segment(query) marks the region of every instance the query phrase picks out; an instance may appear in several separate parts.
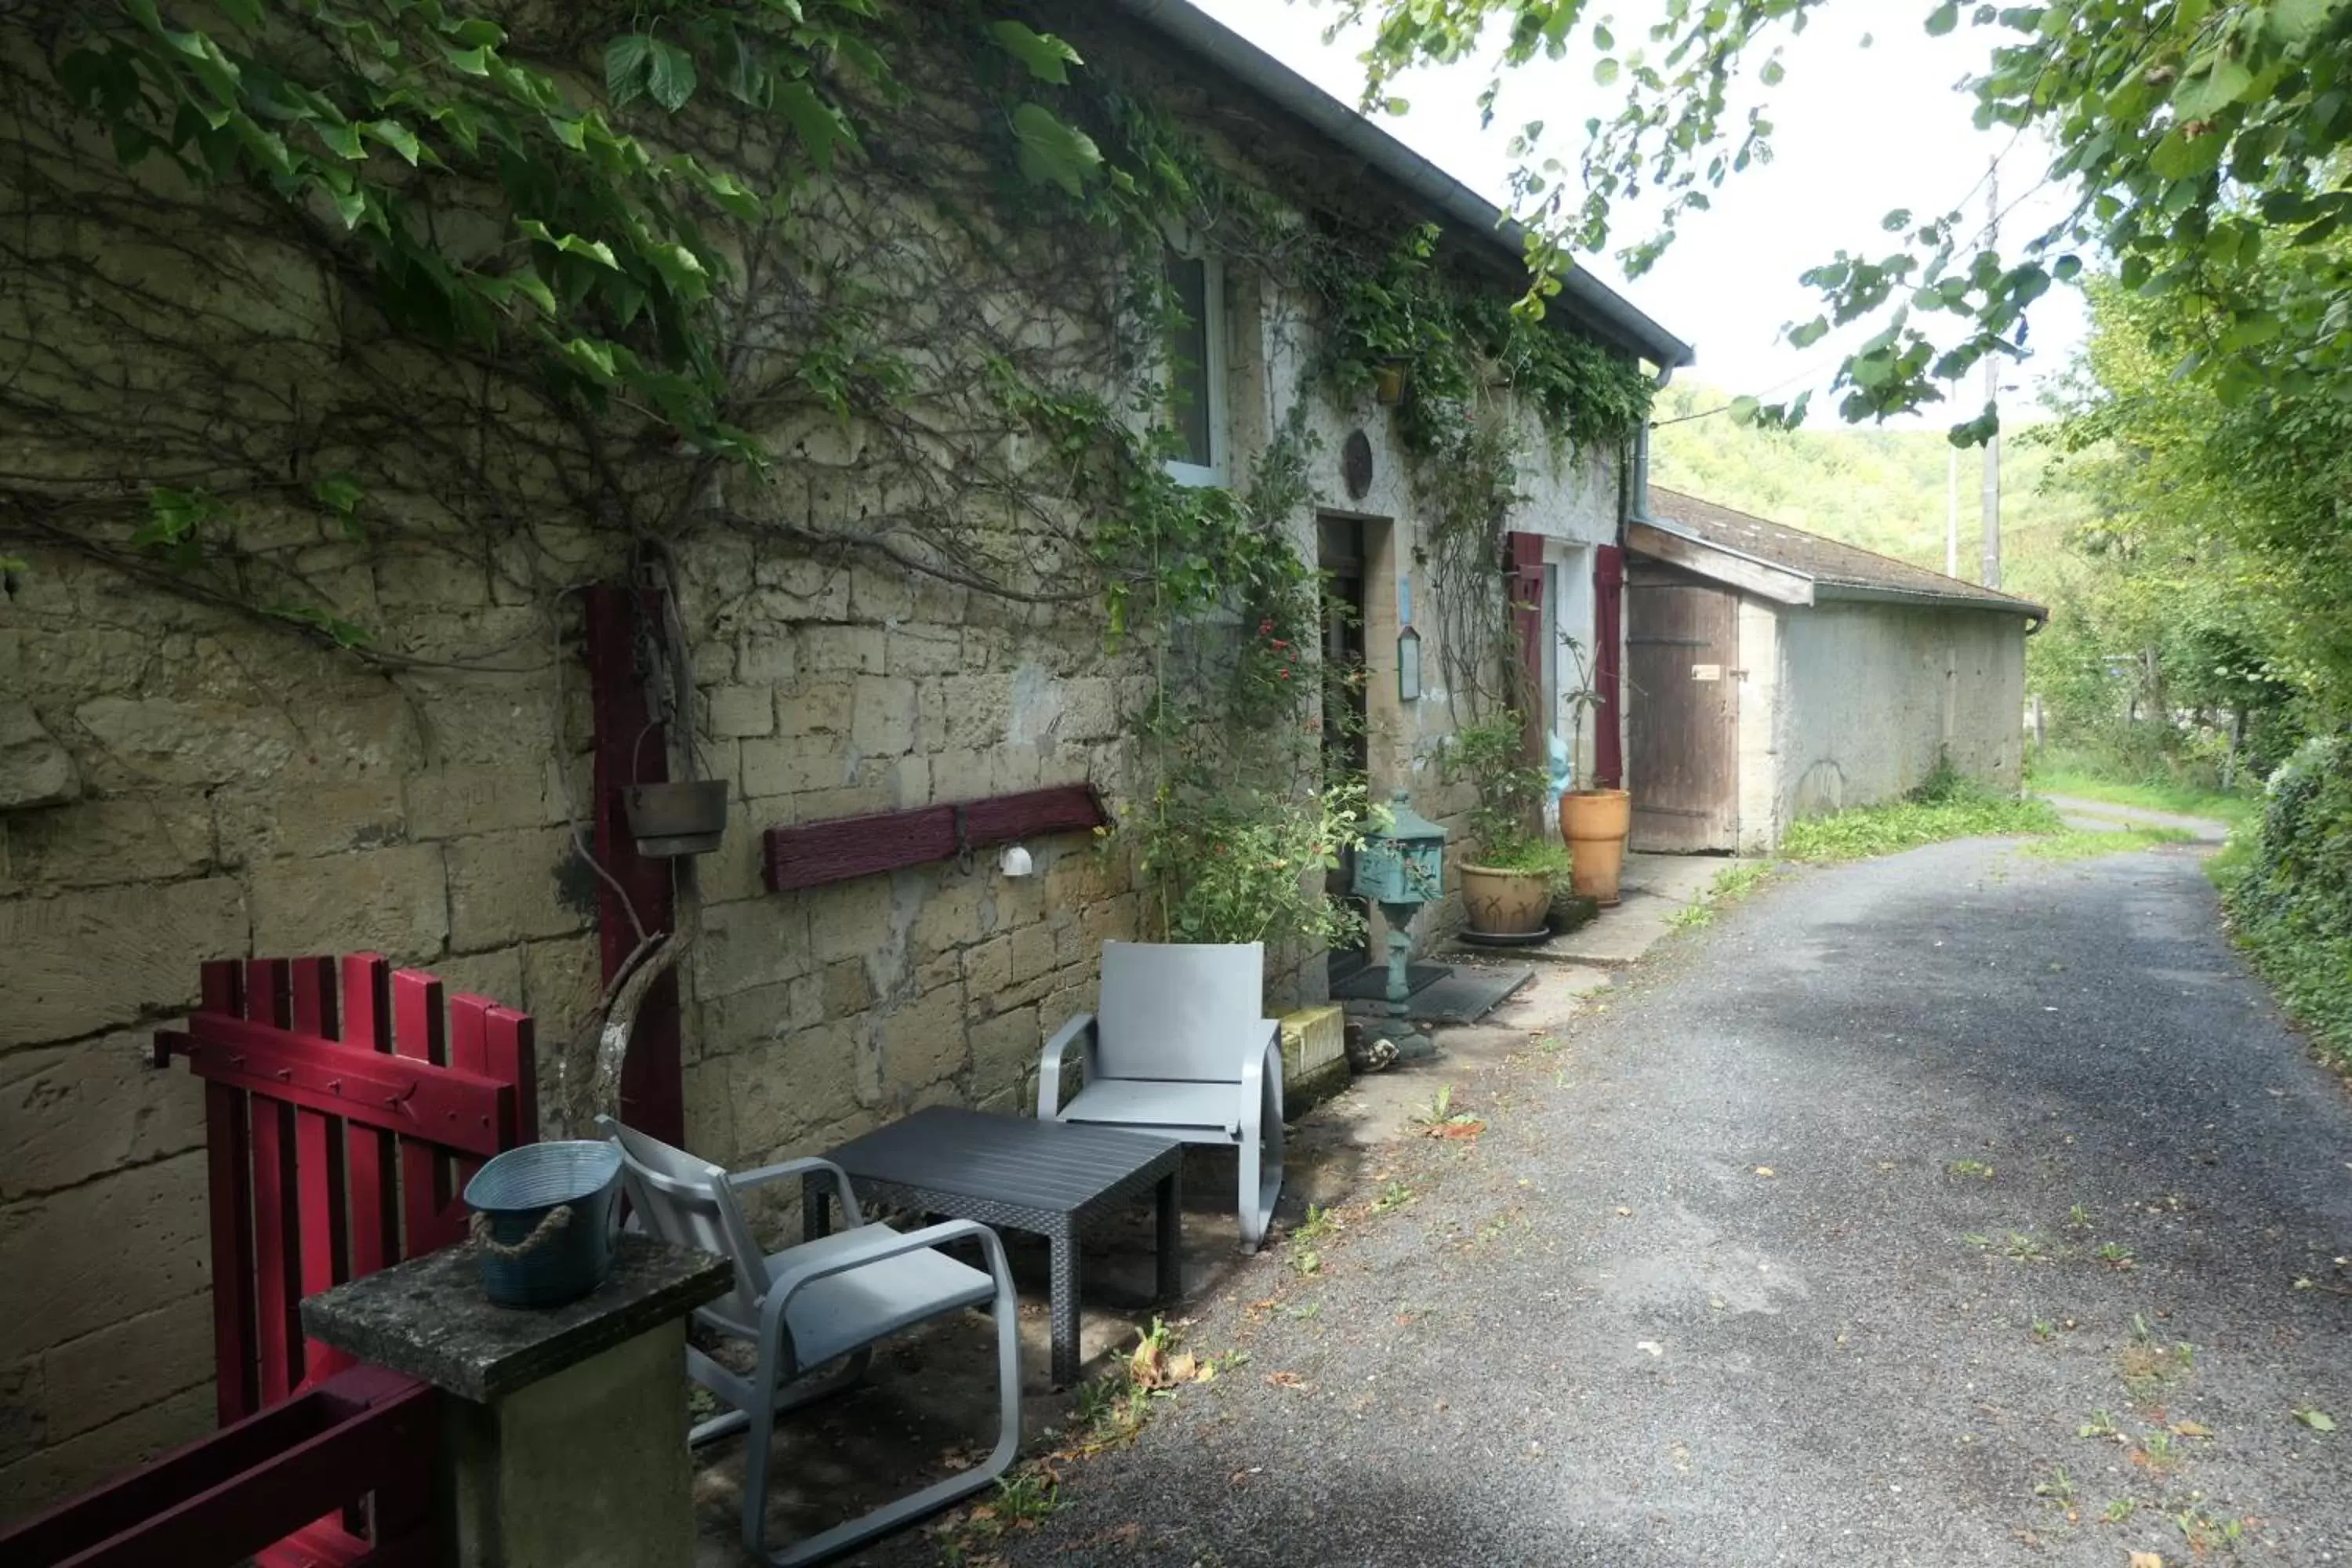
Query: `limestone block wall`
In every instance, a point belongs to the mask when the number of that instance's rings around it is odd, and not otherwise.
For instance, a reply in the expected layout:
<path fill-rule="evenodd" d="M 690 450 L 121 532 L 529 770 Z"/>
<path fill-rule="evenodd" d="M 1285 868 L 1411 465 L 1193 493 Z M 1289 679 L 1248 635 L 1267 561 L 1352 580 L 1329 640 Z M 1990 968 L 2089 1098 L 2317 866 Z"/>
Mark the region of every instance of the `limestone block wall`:
<path fill-rule="evenodd" d="M 53 553 L 39 553 L 0 602 L 0 687 L 38 729 L 48 771 L 0 768 L 0 1518 L 13 1517 L 208 1429 L 214 1421 L 202 1093 L 186 1069 L 149 1067 L 149 1030 L 194 1004 L 201 961 L 215 956 L 381 951 L 556 1024 L 580 1016 L 595 987 L 589 889 L 564 827 L 546 674 L 386 676 Z"/>

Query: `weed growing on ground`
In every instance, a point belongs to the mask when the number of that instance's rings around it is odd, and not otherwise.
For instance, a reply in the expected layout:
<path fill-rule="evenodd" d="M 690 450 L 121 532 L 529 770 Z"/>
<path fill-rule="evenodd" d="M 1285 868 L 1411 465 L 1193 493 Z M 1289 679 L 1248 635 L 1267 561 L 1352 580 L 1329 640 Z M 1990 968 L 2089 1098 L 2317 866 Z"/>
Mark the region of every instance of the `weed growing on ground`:
<path fill-rule="evenodd" d="M 2049 1251 L 2044 1244 L 2029 1232 L 2013 1231 L 2009 1233 L 2003 1250 L 2005 1255 L 2015 1261 L 2038 1261 L 2047 1257 Z"/>
<path fill-rule="evenodd" d="M 2087 1229 L 2093 1223 L 2093 1213 L 2087 1206 L 2080 1203 L 2076 1203 L 2071 1207 L 2068 1223 L 2074 1228 Z"/>
<path fill-rule="evenodd" d="M 1340 1226 L 1330 1207 L 1309 1203 L 1304 1221 L 1292 1232 L 1293 1239 L 1299 1243 L 1312 1245 L 1339 1231 Z"/>
<path fill-rule="evenodd" d="M 2096 1250 L 2095 1256 L 2100 1261 L 2119 1271 L 2127 1271 L 2135 1267 L 2135 1259 L 2130 1251 L 2120 1243 L 2109 1242 L 2101 1245 Z"/>
<path fill-rule="evenodd" d="M 1759 860 L 1733 862 L 1718 872 L 1707 888 L 1694 896 L 1689 903 L 1667 915 L 1668 924 L 1677 930 L 1696 930 L 1709 925 L 1721 908 L 1742 898 L 1770 879 L 1776 870 L 1773 862 Z"/>
<path fill-rule="evenodd" d="M 1995 1173 L 1995 1168 L 1990 1164 L 1972 1159 L 1959 1159 L 1948 1163 L 1948 1171 L 1953 1175 L 1991 1180 Z"/>
<path fill-rule="evenodd" d="M 2033 1486 L 2034 1495 L 2050 1500 L 2059 1507 L 2071 1506 L 2076 1494 L 2075 1483 L 2063 1466 L 2054 1466 L 2047 1478 Z"/>
<path fill-rule="evenodd" d="M 2089 1439 L 2121 1439 L 2122 1434 L 2112 1413 L 2103 1407 L 2093 1411 L 2089 1418 L 2078 1429 L 2079 1436 Z"/>
<path fill-rule="evenodd" d="M 1811 861 L 1838 861 L 1890 854 L 1926 844 L 1964 837 L 2063 833 L 2065 829 L 2055 810 L 2042 800 L 2004 795 L 1954 773 L 1947 766 L 1901 802 L 1862 807 L 1791 823 L 1782 838 L 1782 853 L 1790 858 Z"/>
<path fill-rule="evenodd" d="M 2116 1498 L 2109 1502 L 2103 1513 L 2104 1520 L 2110 1524 L 2120 1524 L 2129 1520 L 2137 1510 L 2137 1504 L 2130 1498 Z"/>
<path fill-rule="evenodd" d="M 2137 826 L 2111 831 L 2070 828 L 2021 845 L 2017 853 L 2035 858 L 2054 861 L 2073 861 L 2140 851 L 2165 846 L 2193 842 L 2194 835 L 2182 829 Z"/>
<path fill-rule="evenodd" d="M 1391 1179 L 1371 1205 L 1371 1212 L 1377 1215 L 1391 1213 L 1412 1202 L 1416 1194 L 1402 1182 Z"/>

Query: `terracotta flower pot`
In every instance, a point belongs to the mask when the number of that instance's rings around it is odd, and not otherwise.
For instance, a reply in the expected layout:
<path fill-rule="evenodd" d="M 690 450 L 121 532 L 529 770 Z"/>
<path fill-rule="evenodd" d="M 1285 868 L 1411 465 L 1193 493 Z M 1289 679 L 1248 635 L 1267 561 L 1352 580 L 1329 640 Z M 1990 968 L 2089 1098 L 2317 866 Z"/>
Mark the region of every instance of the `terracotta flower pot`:
<path fill-rule="evenodd" d="M 1550 900 L 1550 879 L 1546 873 L 1507 870 L 1465 864 L 1459 870 L 1465 909 L 1472 931 L 1489 936 L 1528 936 L 1544 931 Z"/>
<path fill-rule="evenodd" d="M 1592 899 L 1605 908 L 1620 902 L 1620 882 L 1630 821 L 1630 794 L 1622 789 L 1571 791 L 1562 796 L 1560 815 L 1563 837 L 1568 841 L 1571 858 L 1571 889 L 1576 895 Z"/>

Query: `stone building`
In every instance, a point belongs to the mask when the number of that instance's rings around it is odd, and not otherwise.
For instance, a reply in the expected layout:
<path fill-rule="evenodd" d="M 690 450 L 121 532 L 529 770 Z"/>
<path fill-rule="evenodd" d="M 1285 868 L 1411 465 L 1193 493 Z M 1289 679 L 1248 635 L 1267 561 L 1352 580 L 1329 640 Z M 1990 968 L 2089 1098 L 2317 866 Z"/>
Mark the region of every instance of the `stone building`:
<path fill-rule="evenodd" d="M 913 466 L 928 435 L 821 403 L 761 408 L 762 479 L 697 468 L 676 488 L 653 567 L 607 510 L 654 493 L 659 442 L 587 443 L 561 424 L 490 419 L 541 395 L 492 364 L 426 365 L 314 254 L 259 222 L 256 198 L 138 175 L 74 136 L 32 47 L 0 21 L 0 122 L 28 154 L 1 173 L 0 343 L 53 369 L 0 395 L 0 1519 L 18 1516 L 212 1424 L 202 1102 L 191 1078 L 148 1066 L 148 1031 L 193 1005 L 202 959 L 374 950 L 536 1015 L 551 1108 L 580 1090 L 579 1035 L 635 940 L 607 870 L 686 939 L 673 996 L 656 985 L 640 1017 L 653 1086 L 697 1151 L 733 1164 L 808 1152 L 927 1102 L 1023 1108 L 1044 1034 L 1090 1002 L 1097 944 L 1158 929 L 1131 826 L 1152 800 L 1154 662 L 1198 637 L 1107 638 L 1100 598 L 1035 591 L 1087 551 L 1107 514 L 1027 491 L 1048 462 L 1023 429 L 991 430 L 968 460 Z M 1175 459 L 1184 481 L 1239 488 L 1278 449 L 1296 455 L 1309 499 L 1275 521 L 1303 558 L 1342 573 L 1355 605 L 1324 630 L 1360 640 L 1369 782 L 1451 820 L 1465 803 L 1425 765 L 1454 714 L 1427 512 L 1394 409 L 1334 393 L 1318 370 L 1326 304 L 1206 224 L 1169 236 L 1198 334 L 1176 352 L 1198 384 Z M 1302 79 L 1181 3 L 1039 8 L 1099 77 L 1151 103 L 1258 202 L 1275 231 L 1434 226 L 1450 285 L 1507 303 L 1523 285 L 1518 238 L 1486 204 Z M 778 338 L 831 329 L 856 308 L 884 334 L 919 317 L 1078 362 L 1115 359 L 1078 292 L 1012 282 L 1058 242 L 1003 230 L 1004 272 L 983 274 L 946 226 L 906 215 L 883 156 L 845 165 L 814 197 L 807 252 L 840 270 L 771 296 Z M 1492 558 L 1540 594 L 1536 649 L 1585 649 L 1591 676 L 1540 650 L 1535 670 L 1559 721 L 1580 683 L 1610 679 L 1609 589 L 1642 455 L 1635 438 L 1564 445 L 1499 392 L 1479 415 L 1521 452 Z M 1028 878 L 942 859 L 779 894 L 762 874 L 765 831 L 1066 784 L 1092 784 L 1111 808 L 1109 833 L 1036 837 Z M 614 766 L 688 763 L 730 785 L 725 838 L 694 861 L 641 863 L 611 836 Z M 200 591 L 113 526 L 125 500 L 224 532 L 239 570 L 277 571 L 317 595 L 298 612 Z M 1688 361 L 1689 349 L 1587 276 L 1571 274 L 1546 324 L 1647 375 Z M 950 527 L 956 509 L 1040 519 L 997 563 L 1036 565 L 1025 595 L 1002 594 Z M 239 474 L 340 463 L 370 477 L 356 527 L 332 485 L 186 477 L 215 453 Z M 615 636 L 624 679 L 593 668 L 588 584 L 643 584 Z M 883 254 L 905 268 L 911 307 L 843 292 Z M 1275 1001 L 1320 996 L 1322 955 L 1291 952 Z M 1600 731 L 1578 737 L 1590 769 L 1607 772 L 1617 739 L 1606 707 Z M 942 95 L 923 108 L 981 132 L 987 116 Z M 1397 668 L 1408 622 L 1420 642 L 1419 696 Z M 945 177 L 989 177 L 949 139 Z M 310 633 L 370 627 L 356 651 Z M 941 377 L 938 408 L 983 377 Z"/>
<path fill-rule="evenodd" d="M 1772 852 L 1791 820 L 1901 798 L 1943 766 L 2006 793 L 2021 785 L 2024 644 L 2047 612 L 2021 599 L 1673 491 L 1654 489 L 1628 533 L 1627 677 L 1643 697 L 1632 706 L 1628 763 L 1636 850 Z"/>

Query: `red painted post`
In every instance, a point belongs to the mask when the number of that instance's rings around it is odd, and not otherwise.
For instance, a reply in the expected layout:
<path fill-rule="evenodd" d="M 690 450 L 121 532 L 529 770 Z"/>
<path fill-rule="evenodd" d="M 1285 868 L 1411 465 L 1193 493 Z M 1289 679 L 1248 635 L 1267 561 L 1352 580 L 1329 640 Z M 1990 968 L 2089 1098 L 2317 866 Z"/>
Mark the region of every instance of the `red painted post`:
<path fill-rule="evenodd" d="M 446 1159 L 427 1140 L 435 1130 L 421 1124 L 415 1133 L 399 1139 L 402 1199 L 404 1220 L 404 1256 L 414 1258 L 456 1241 L 461 1232 L 453 1220 L 444 1218 L 451 1201 Z M 395 1049 L 401 1056 L 446 1066 L 441 982 L 421 972 L 402 970 L 393 975 Z"/>
<path fill-rule="evenodd" d="M 601 584 L 586 591 L 584 629 L 593 723 L 593 847 L 598 857 L 623 889 L 648 934 L 672 931 L 675 924 L 675 894 L 669 861 L 638 856 L 625 819 L 624 792 L 630 784 L 667 780 L 667 738 L 654 718 L 636 654 L 640 626 L 656 632 L 664 624 L 663 596 L 658 591 Z M 674 969 L 649 986 L 638 1008 L 619 1089 L 622 1120 L 666 1142 L 684 1143 L 683 1095 L 677 977 Z M 639 941 L 621 899 L 599 879 L 600 973 L 609 985 Z"/>
<path fill-rule="evenodd" d="M 248 1097 L 244 1091 L 209 1081 L 205 1086 L 208 1173 L 218 1422 L 224 1426 L 255 1414 L 260 1407 L 253 1316 L 254 1241 L 252 1221 L 252 1152 L 247 1121 Z M 234 1016 L 243 1013 L 245 973 L 241 960 L 207 962 L 202 968 L 202 1009 Z"/>
<path fill-rule="evenodd" d="M 353 1277 L 365 1277 L 400 1260 L 398 1241 L 397 1179 L 394 1163 L 395 1140 L 386 1132 L 354 1122 L 346 1122 L 351 1222 L 350 1259 Z M 347 955 L 343 962 L 343 998 L 347 1044 L 389 1055 L 393 1048 L 389 962 L 378 953 Z"/>
<path fill-rule="evenodd" d="M 251 1106 L 257 1340 L 258 1351 L 260 1403 L 265 1406 L 284 1401 L 301 1381 L 303 1371 L 299 1325 L 299 1226 L 294 1106 L 263 1098 Z M 253 959 L 247 963 L 246 1016 L 251 1021 L 280 1028 L 289 1026 L 289 967 L 284 960 Z"/>

